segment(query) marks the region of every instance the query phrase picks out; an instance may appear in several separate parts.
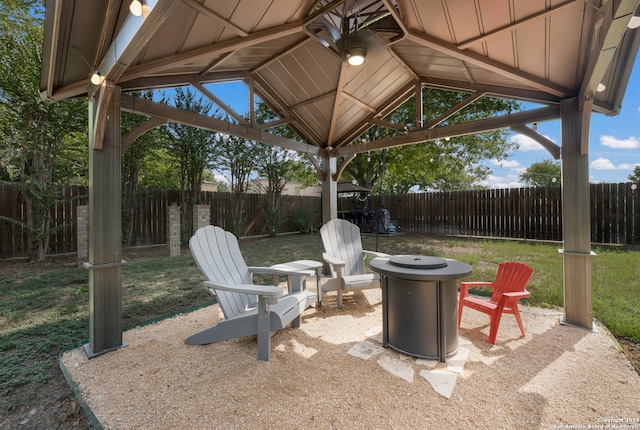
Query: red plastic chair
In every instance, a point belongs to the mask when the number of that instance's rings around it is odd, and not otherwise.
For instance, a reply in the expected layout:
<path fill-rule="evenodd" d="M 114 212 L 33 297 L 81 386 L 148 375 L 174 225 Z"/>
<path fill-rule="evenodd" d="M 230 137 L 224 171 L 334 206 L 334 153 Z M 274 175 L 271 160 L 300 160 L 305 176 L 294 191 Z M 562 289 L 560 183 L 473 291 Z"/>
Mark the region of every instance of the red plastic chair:
<path fill-rule="evenodd" d="M 517 262 L 507 262 L 499 265 L 498 272 L 494 282 L 461 282 L 458 313 L 458 328 L 460 324 L 464 305 L 479 311 L 488 314 L 490 318 L 490 331 L 488 342 L 494 345 L 502 313 L 514 314 L 523 337 L 525 333 L 518 307 L 518 301 L 522 298 L 530 297 L 531 293 L 526 290 L 526 286 L 534 270 L 526 264 Z M 490 300 L 469 297 L 468 287 L 489 286 L 493 290 Z"/>

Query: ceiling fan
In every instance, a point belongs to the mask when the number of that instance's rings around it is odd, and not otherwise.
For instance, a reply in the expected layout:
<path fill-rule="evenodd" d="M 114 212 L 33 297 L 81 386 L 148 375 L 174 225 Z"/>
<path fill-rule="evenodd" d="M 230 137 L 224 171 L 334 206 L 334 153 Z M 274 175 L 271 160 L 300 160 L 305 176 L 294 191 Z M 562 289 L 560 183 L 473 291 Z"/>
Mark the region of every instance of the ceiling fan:
<path fill-rule="evenodd" d="M 357 2 L 348 2 L 344 10 L 333 9 L 305 26 L 306 33 L 350 65 L 357 66 L 363 64 L 368 56 L 404 38 L 405 34 L 401 27 L 394 19 L 392 14 L 377 1 L 372 1 L 361 8 L 357 8 Z M 348 5 L 352 5 L 352 9 L 347 10 Z"/>

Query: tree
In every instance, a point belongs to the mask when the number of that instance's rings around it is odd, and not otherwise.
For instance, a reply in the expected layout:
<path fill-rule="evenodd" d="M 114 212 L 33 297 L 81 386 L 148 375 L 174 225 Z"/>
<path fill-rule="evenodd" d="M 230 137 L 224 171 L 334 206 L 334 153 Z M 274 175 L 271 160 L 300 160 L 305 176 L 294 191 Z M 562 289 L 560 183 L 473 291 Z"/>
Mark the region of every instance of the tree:
<path fill-rule="evenodd" d="M 142 197 L 139 189 L 141 172 L 145 166 L 145 159 L 157 159 L 156 154 L 162 148 L 163 134 L 157 127 L 141 135 L 127 148 L 122 157 L 122 235 L 125 247 L 128 248 L 131 244 L 133 232 L 133 221 L 138 200 Z M 147 118 L 122 111 L 121 118 L 121 125 L 123 134 L 133 130 L 144 122 Z M 152 92 L 135 95 L 151 100 L 153 96 Z"/>
<path fill-rule="evenodd" d="M 7 0 L 0 9 L 0 33 L 4 37 L 0 46 L 0 153 L 3 178 L 7 178 L 21 189 L 26 203 L 26 222 L 10 220 L 28 231 L 28 258 L 39 262 L 45 259 L 50 233 L 69 226 L 64 225 L 52 228 L 50 215 L 58 200 L 58 184 L 76 180 L 86 173 L 86 165 L 62 162 L 69 153 L 78 151 L 82 143 L 88 142 L 87 131 L 87 106 L 85 100 L 71 100 L 54 104 L 43 102 L 39 93 L 43 35 L 43 5 L 40 1 L 24 0 Z"/>
<path fill-rule="evenodd" d="M 259 152 L 257 144 L 253 141 L 248 140 L 234 136 L 219 134 L 217 138 L 216 152 L 214 167 L 225 175 L 230 184 L 230 193 L 232 213 L 231 214 L 231 230 L 235 235 L 239 237 L 244 233 L 244 229 L 246 225 L 246 219 L 244 213 L 245 198 L 248 191 L 250 177 L 257 165 L 257 160 Z"/>
<path fill-rule="evenodd" d="M 318 174 L 315 168 L 311 164 L 307 157 L 298 154 L 290 159 L 290 168 L 288 169 L 287 176 L 288 180 L 301 183 L 303 187 L 307 187 L 315 185 L 320 185 L 320 182 Z"/>
<path fill-rule="evenodd" d="M 560 186 L 561 182 L 561 168 L 560 163 L 547 159 L 546 159 L 541 162 L 534 163 L 527 168 L 524 173 L 520 174 L 520 179 L 525 185 L 537 187 Z"/>
<path fill-rule="evenodd" d="M 292 151 L 288 151 L 287 156 L 287 161 L 288 167 L 284 173 L 286 181 L 300 182 L 305 187 L 320 184 L 318 174 L 307 157 L 300 153 L 295 153 Z M 278 117 L 264 102 L 259 102 L 256 111 L 256 122 L 259 124 L 264 124 L 278 119 Z M 269 129 L 269 132 L 275 135 L 294 140 L 300 141 L 299 136 L 286 125 L 280 125 Z"/>
<path fill-rule="evenodd" d="M 215 177 L 213 181 L 217 186 L 217 191 L 220 192 L 230 192 L 228 184 L 223 180 L 215 180 Z"/>
<path fill-rule="evenodd" d="M 216 134 L 209 131 L 176 123 L 169 123 L 164 128 L 169 140 L 168 145 L 169 154 L 177 160 L 180 168 L 181 215 L 182 235 L 184 241 L 193 234 L 193 206 L 200 203 L 201 193 L 201 187 L 204 171 L 211 166 L 216 140 Z M 196 94 L 190 90 L 183 90 L 178 88 L 173 98 L 174 104 L 177 108 L 188 110 L 201 114 L 208 115 L 212 109 L 213 103 L 204 101 L 201 97 L 196 99 Z"/>
<path fill-rule="evenodd" d="M 632 173 L 633 174 L 628 175 L 628 179 L 632 182 L 640 182 L 640 165 L 636 165 L 633 170 Z"/>
<path fill-rule="evenodd" d="M 279 233 L 282 222 L 282 193 L 288 180 L 288 174 L 291 167 L 291 161 L 288 157 L 290 151 L 277 147 L 265 145 L 260 145 L 259 148 L 260 155 L 258 159 L 258 172 L 261 177 L 267 179 L 267 185 L 264 191 L 263 207 L 262 208 L 266 221 L 265 227 L 269 236 L 275 236 Z"/>
<path fill-rule="evenodd" d="M 267 179 L 267 185 L 265 190 L 262 209 L 266 219 L 266 228 L 269 236 L 274 236 L 279 233 L 282 222 L 282 193 L 288 181 L 295 181 L 300 182 L 307 186 L 318 183 L 318 176 L 308 159 L 301 157 L 299 153 L 279 147 L 264 145 L 259 145 L 258 174 L 263 178 Z M 256 123 L 263 124 L 278 118 L 275 114 L 265 103 L 259 103 L 256 112 Z M 298 136 L 287 126 L 282 125 L 271 129 L 271 133 L 294 140 L 299 140 Z"/>
<path fill-rule="evenodd" d="M 389 148 L 385 156 L 385 167 L 381 169 L 382 153 L 377 151 L 366 154 L 360 154 L 346 166 L 345 172 L 360 185 L 373 189 L 382 179 L 382 193 L 405 193 L 414 188 L 425 189 L 456 190 L 468 188 L 472 183 L 484 178 L 491 172 L 481 165 L 481 161 L 492 158 L 505 159 L 513 147 L 507 141 L 507 132 L 497 130 L 478 134 L 427 142 L 396 148 Z M 484 96 L 442 122 L 441 125 L 451 125 L 493 116 L 518 109 L 518 103 Z M 427 122 L 461 101 L 466 95 L 461 93 L 423 88 L 424 110 Z M 415 126 L 415 97 L 412 97 L 384 119 L 409 130 Z M 356 140 L 371 141 L 401 135 L 403 131 L 375 125 Z"/>
<path fill-rule="evenodd" d="M 168 147 L 169 145 L 167 136 L 164 134 L 164 130 L 160 129 L 158 135 L 158 146 L 151 148 L 143 160 L 139 180 L 139 187 L 146 189 L 155 189 L 176 190 L 180 190 L 180 180 L 176 173 L 179 169 L 178 162 L 170 155 Z"/>

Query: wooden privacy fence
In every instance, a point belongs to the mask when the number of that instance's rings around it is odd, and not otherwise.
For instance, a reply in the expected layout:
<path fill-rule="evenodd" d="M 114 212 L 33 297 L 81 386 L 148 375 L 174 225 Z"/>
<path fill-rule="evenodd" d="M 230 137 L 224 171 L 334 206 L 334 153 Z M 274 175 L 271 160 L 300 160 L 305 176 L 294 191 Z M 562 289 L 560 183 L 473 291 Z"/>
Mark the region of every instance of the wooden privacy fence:
<path fill-rule="evenodd" d="M 139 193 L 131 222 L 132 239 L 130 246 L 160 245 L 168 243 L 168 206 L 180 204 L 180 192 L 175 190 L 145 190 Z M 48 255 L 72 253 L 77 251 L 77 205 L 87 205 L 88 188 L 81 186 L 61 186 L 59 202 L 51 213 L 51 227 L 66 226 L 51 235 L 49 240 Z M 298 230 L 292 218 L 300 210 L 308 211 L 314 218 L 314 225 L 319 225 L 321 217 L 321 201 L 319 197 L 296 196 L 283 196 L 281 233 L 294 232 Z M 0 259 L 24 257 L 28 255 L 26 231 L 17 224 L 0 219 Z M 202 192 L 201 204 L 210 205 L 211 223 L 231 230 L 231 199 L 229 193 Z M 26 204 L 20 191 L 14 186 L 0 184 L 0 215 L 26 223 Z M 247 222 L 243 236 L 259 235 L 264 233 L 265 218 L 261 208 L 262 194 L 248 194 L 245 199 L 244 212 Z M 123 217 L 123 223 L 127 222 L 126 213 Z"/>
<path fill-rule="evenodd" d="M 384 196 L 384 204 L 390 215 L 405 231 L 417 231 L 438 234 L 562 241 L 562 229 L 561 186 L 543 188 L 539 187 L 420 193 Z M 593 243 L 630 245 L 635 246 L 640 245 L 640 189 L 635 190 L 635 184 L 629 183 L 612 184 L 592 184 L 590 192 L 591 214 L 591 239 Z M 363 202 L 356 197 L 340 198 L 339 209 L 346 211 L 365 206 L 372 212 L 379 208 L 379 196 L 371 196 Z"/>
<path fill-rule="evenodd" d="M 140 192 L 132 223 L 132 246 L 141 246 L 162 244 L 167 243 L 167 207 L 174 205 L 180 205 L 180 192 L 176 190 L 154 190 Z M 295 196 L 282 196 L 282 222 L 281 233 L 294 232 L 298 230 L 292 219 L 296 212 L 302 208 L 311 212 L 319 224 L 321 217 L 321 203 L 319 197 Z M 230 193 L 212 192 L 202 192 L 200 204 L 210 206 L 210 223 L 231 231 L 231 210 L 232 202 Z M 251 236 L 264 234 L 265 218 L 262 208 L 263 195 L 257 194 L 247 194 L 244 203 L 244 213 L 246 221 L 246 227 L 242 236 Z"/>
<path fill-rule="evenodd" d="M 422 193 L 384 196 L 385 207 L 404 230 L 449 235 L 462 235 L 562 241 L 561 187 L 535 188 L 522 188 Z M 635 190 L 630 183 L 591 185 L 591 242 L 605 244 L 640 245 L 640 190 Z M 167 208 L 173 204 L 179 205 L 180 195 L 179 191 L 145 190 L 138 198 L 132 221 L 132 246 L 167 244 Z M 87 204 L 88 188 L 76 186 L 61 186 L 60 191 L 60 202 L 52 212 L 51 227 L 66 226 L 51 236 L 48 251 L 49 255 L 77 252 L 77 206 Z M 282 214 L 284 222 L 280 232 L 296 232 L 297 228 L 291 217 L 299 210 L 307 211 L 314 216 L 314 227 L 320 225 L 321 201 L 320 197 L 284 196 Z M 16 224 L 0 220 L 0 259 L 27 256 L 27 233 Z M 201 203 L 210 206 L 211 223 L 231 230 L 231 199 L 229 193 L 202 192 Z M 10 185 L 0 185 L 0 215 L 26 222 L 25 202 L 17 188 Z M 249 194 L 245 200 L 244 213 L 248 223 L 243 236 L 263 234 L 265 221 L 260 202 L 263 195 Z M 373 212 L 379 207 L 379 196 L 369 196 L 364 202 L 354 197 L 340 197 L 339 210 L 349 211 L 364 206 Z"/>
<path fill-rule="evenodd" d="M 562 240 L 562 220 L 560 186 L 547 188 L 523 188 L 476 190 L 465 191 L 410 194 L 399 196 L 386 196 L 385 205 L 389 211 L 392 219 L 397 219 L 402 228 L 436 234 L 453 235 L 463 235 L 548 240 Z"/>
<path fill-rule="evenodd" d="M 87 204 L 88 194 L 88 187 L 78 186 L 61 186 L 59 192 L 59 202 L 51 212 L 50 229 L 60 228 L 50 236 L 48 249 L 47 253 L 52 255 L 76 252 L 77 248 L 76 240 L 77 236 L 76 223 L 77 215 L 76 206 Z M 0 219 L 0 259 L 19 257 L 24 257 L 28 255 L 27 242 L 27 231 L 17 224 Z M 26 204 L 22 194 L 16 186 L 0 184 L 0 215 L 23 223 L 27 222 Z"/>

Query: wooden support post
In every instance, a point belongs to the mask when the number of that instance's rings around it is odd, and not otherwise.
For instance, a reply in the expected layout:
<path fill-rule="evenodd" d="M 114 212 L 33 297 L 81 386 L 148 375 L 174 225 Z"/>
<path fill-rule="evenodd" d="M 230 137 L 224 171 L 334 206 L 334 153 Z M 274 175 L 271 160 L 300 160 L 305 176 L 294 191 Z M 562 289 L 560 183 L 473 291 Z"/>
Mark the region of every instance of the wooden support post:
<path fill-rule="evenodd" d="M 584 129 L 583 122 L 591 113 L 578 110 L 578 99 L 561 100 L 562 152 L 562 207 L 564 248 L 561 252 L 563 256 L 564 278 L 564 304 L 565 310 L 564 323 L 588 329 L 593 329 L 592 308 L 591 256 L 594 255 L 591 251 L 590 216 L 590 192 L 588 154 L 583 143 L 589 139 L 588 130 Z"/>
<path fill-rule="evenodd" d="M 85 352 L 90 358 L 124 346 L 122 335 L 122 278 L 121 207 L 121 140 L 120 117 L 120 87 L 114 87 L 109 105 L 100 107 L 100 99 L 92 98 L 89 103 L 89 133 L 90 137 L 89 156 L 89 262 L 84 265 L 90 270 L 89 280 L 90 332 L 89 343 L 85 345 Z M 94 145 L 96 138 L 104 143 L 99 148 Z M 95 126 L 99 124 L 105 124 L 104 130 Z M 96 115 L 105 115 L 104 121 L 99 119 Z"/>
<path fill-rule="evenodd" d="M 337 219 L 337 178 L 334 177 L 337 171 L 337 162 L 335 156 L 331 156 L 323 159 L 322 170 L 323 170 L 322 191 L 322 222 L 323 224 L 333 219 Z"/>
<path fill-rule="evenodd" d="M 77 216 L 76 220 L 77 228 L 77 257 L 78 267 L 81 269 L 88 260 L 88 205 L 80 205 L 76 207 Z"/>

